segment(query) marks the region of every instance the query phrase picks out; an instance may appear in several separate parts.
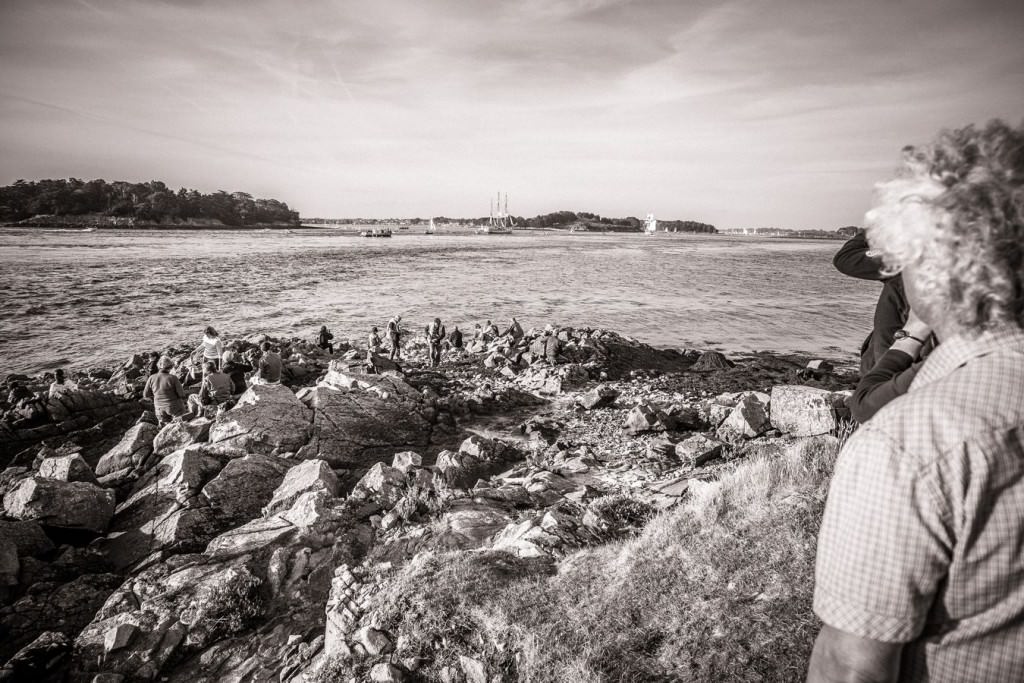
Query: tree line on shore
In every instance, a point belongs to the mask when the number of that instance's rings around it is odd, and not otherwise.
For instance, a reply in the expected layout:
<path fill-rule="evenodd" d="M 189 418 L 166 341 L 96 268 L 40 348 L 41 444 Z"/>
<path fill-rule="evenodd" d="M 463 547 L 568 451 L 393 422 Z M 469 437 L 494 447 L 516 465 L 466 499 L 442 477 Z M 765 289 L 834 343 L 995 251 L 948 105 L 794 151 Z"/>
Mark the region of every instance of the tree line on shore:
<path fill-rule="evenodd" d="M 288 223 L 298 224 L 299 213 L 291 210 L 286 203 L 273 199 L 254 198 L 247 193 L 218 191 L 208 194 L 185 188 L 174 190 L 161 181 L 134 183 L 122 181 L 108 182 L 102 179 L 84 181 L 76 178 L 33 181 L 17 180 L 14 184 L 0 187 L 0 221 L 19 221 L 39 216 L 73 217 L 78 216 L 102 216 L 146 223 L 164 223 L 195 220 L 216 220 L 228 226 L 239 226 Z"/>
<path fill-rule="evenodd" d="M 617 218 L 605 217 L 588 212 L 558 211 L 529 218 L 521 216 L 511 217 L 515 227 L 526 228 L 569 228 L 575 226 L 581 226 L 594 231 L 640 231 L 643 226 L 643 221 L 635 217 Z M 406 219 L 389 218 L 385 219 L 349 218 L 338 219 L 326 218 L 305 218 L 302 223 L 311 224 L 401 224 L 418 225 L 427 223 L 432 219 L 418 218 Z M 659 229 L 681 232 L 716 233 L 717 229 L 713 225 L 696 221 L 684 220 L 658 220 Z M 435 224 L 469 226 L 487 223 L 490 217 L 468 218 L 454 218 L 443 216 L 433 217 Z"/>

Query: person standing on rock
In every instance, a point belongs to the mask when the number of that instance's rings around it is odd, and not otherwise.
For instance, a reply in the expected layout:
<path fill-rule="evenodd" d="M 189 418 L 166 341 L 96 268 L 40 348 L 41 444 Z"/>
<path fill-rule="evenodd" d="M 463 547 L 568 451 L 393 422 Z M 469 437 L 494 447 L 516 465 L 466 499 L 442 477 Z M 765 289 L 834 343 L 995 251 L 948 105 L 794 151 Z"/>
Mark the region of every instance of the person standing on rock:
<path fill-rule="evenodd" d="M 1024 513 L 1024 127 L 993 121 L 982 128 L 969 127 L 942 133 L 931 146 L 904 149 L 905 168 L 898 177 L 877 187 L 877 204 L 867 215 L 869 242 L 881 253 L 887 272 L 900 272 L 908 304 L 919 319 L 918 342 L 933 330 L 942 341 L 917 372 L 907 392 L 881 409 L 845 443 L 836 461 L 818 539 L 813 609 L 824 624 L 813 647 L 808 681 L 970 681 L 977 683 L 1024 681 Z"/>
<path fill-rule="evenodd" d="M 441 346 L 447 335 L 445 326 L 441 322 L 440 318 L 435 318 L 433 322 L 427 327 L 428 355 L 431 368 L 439 366 L 441 358 Z"/>
<path fill-rule="evenodd" d="M 323 325 L 318 333 L 317 342 L 318 347 L 327 351 L 332 354 L 334 353 L 333 345 L 331 341 L 335 336 L 327 329 L 326 325 Z"/>
<path fill-rule="evenodd" d="M 185 404 L 186 393 L 177 377 L 170 373 L 174 365 L 173 361 L 167 356 L 161 356 L 157 363 L 157 373 L 149 376 L 143 391 L 143 398 L 152 399 L 159 426 L 162 427 L 174 418 L 187 412 Z"/>
<path fill-rule="evenodd" d="M 269 341 L 264 341 L 260 346 L 262 353 L 256 365 L 257 370 L 251 381 L 252 384 L 260 384 L 265 385 L 280 384 L 282 375 L 283 362 L 279 354 L 274 351 L 272 346 Z"/>
<path fill-rule="evenodd" d="M 195 354 L 202 350 L 202 363 L 213 362 L 219 369 L 223 350 L 223 345 L 219 334 L 215 328 L 209 326 L 205 328 L 203 339 L 199 346 L 196 347 Z"/>
<path fill-rule="evenodd" d="M 401 316 L 395 316 L 388 322 L 387 329 L 387 334 L 391 349 L 389 357 L 392 360 L 400 360 L 401 356 L 400 344 L 402 333 L 400 325 L 402 319 Z"/>

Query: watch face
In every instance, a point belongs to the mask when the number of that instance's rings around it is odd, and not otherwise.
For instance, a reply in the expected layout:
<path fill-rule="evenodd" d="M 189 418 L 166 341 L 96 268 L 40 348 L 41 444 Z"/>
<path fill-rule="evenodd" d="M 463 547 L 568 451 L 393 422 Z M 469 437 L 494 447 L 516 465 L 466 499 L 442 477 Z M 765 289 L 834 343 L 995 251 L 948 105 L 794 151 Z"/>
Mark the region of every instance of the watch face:
<path fill-rule="evenodd" d="M 894 332 L 894 340 L 898 340 L 906 338 L 909 336 L 905 330 L 901 329 Z"/>

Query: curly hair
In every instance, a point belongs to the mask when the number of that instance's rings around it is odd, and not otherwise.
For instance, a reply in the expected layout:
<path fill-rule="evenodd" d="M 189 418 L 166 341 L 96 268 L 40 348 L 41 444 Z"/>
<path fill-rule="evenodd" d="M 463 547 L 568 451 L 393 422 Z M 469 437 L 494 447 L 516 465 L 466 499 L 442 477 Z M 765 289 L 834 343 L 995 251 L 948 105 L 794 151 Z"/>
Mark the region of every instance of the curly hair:
<path fill-rule="evenodd" d="M 948 324 L 968 336 L 1006 327 L 1024 328 L 1024 123 L 1015 128 L 999 120 L 992 120 L 981 129 L 971 126 L 941 132 L 935 142 L 926 147 L 904 147 L 904 169 L 895 179 L 878 185 L 876 205 L 866 216 L 869 244 L 882 258 L 889 274 L 899 273 L 905 266 L 913 266 L 914 282 L 926 308 L 939 313 Z"/>

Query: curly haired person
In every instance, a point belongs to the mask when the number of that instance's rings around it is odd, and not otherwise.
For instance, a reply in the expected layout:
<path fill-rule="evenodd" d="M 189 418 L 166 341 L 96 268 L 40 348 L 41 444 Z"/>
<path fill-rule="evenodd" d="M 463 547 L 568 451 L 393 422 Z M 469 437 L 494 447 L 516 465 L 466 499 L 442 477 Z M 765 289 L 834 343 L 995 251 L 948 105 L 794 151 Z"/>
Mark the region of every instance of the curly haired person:
<path fill-rule="evenodd" d="M 925 360 L 906 393 L 884 406 L 844 446 L 835 468 L 818 543 L 814 609 L 824 623 L 813 652 L 808 677 L 810 681 L 1024 681 L 1024 127 L 995 122 L 943 132 L 931 146 L 904 149 L 904 172 L 878 187 L 877 205 L 867 215 L 867 238 L 890 274 L 901 274 L 915 329 L 901 339 L 912 346 L 933 332 L 943 341 Z"/>

